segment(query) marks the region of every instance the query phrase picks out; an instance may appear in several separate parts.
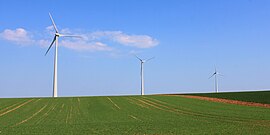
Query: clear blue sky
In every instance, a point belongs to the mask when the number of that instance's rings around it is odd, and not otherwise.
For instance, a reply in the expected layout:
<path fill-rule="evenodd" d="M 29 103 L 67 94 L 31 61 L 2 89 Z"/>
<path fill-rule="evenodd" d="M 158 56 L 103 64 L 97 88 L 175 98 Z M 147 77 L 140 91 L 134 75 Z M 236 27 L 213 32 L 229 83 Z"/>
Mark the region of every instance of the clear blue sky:
<path fill-rule="evenodd" d="M 59 52 L 59 78 L 58 82 L 59 86 L 58 92 L 59 96 L 67 96 L 124 95 L 140 94 L 140 67 L 139 62 L 132 54 L 136 54 L 143 58 L 156 57 L 151 61 L 145 64 L 145 94 L 165 93 L 214 92 L 214 79 L 207 79 L 214 71 L 215 66 L 225 76 L 220 79 L 220 91 L 232 91 L 270 89 L 270 0 L 166 0 L 162 1 L 152 0 L 58 0 L 9 0 L 0 2 L 0 97 L 23 97 L 52 96 L 53 58 L 53 50 L 47 56 L 43 56 L 53 37 L 48 12 L 51 12 L 60 32 L 79 34 L 85 37 L 81 40 L 61 38 Z"/>

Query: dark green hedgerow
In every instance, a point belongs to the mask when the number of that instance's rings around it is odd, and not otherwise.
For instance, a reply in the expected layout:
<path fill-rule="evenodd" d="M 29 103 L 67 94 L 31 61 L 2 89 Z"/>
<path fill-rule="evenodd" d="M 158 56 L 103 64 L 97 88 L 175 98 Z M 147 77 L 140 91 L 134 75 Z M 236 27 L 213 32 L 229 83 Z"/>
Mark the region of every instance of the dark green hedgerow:
<path fill-rule="evenodd" d="M 195 95 L 209 97 L 220 98 L 236 100 L 242 101 L 253 102 L 259 103 L 270 104 L 270 91 L 255 91 L 251 92 L 234 92 L 218 93 L 209 93 L 193 94 L 188 94 L 191 95 Z"/>

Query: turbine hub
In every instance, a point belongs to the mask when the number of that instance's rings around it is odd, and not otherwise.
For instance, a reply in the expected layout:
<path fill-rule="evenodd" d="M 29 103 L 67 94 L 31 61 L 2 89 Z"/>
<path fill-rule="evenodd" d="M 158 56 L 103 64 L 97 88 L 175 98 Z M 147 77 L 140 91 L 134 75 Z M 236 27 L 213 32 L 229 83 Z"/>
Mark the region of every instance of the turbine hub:
<path fill-rule="evenodd" d="M 54 35 L 59 37 L 61 35 L 58 33 L 54 33 L 56 34 Z"/>

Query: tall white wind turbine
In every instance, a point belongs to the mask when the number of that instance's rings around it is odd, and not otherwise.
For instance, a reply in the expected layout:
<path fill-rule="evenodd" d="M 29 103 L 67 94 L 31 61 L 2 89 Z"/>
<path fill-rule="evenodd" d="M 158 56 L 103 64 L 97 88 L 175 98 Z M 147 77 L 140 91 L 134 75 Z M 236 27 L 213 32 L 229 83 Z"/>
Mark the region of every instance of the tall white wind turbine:
<path fill-rule="evenodd" d="M 147 59 L 144 60 L 135 55 L 138 60 L 140 61 L 141 65 L 141 75 L 140 73 L 141 77 L 141 95 L 144 95 L 144 67 L 143 69 L 144 63 L 145 63 L 150 60 L 154 58 L 154 57 Z"/>
<path fill-rule="evenodd" d="M 209 79 L 213 77 L 214 75 L 215 79 L 215 91 L 217 94 L 219 90 L 218 87 L 218 76 L 224 76 L 218 72 L 217 73 L 217 69 L 215 67 L 215 71 L 209 78 Z"/>
<path fill-rule="evenodd" d="M 57 70 L 58 72 L 57 68 L 58 52 L 58 38 L 61 37 L 79 37 L 81 36 L 73 35 L 66 35 L 60 34 L 52 17 L 50 13 L 49 14 L 49 15 L 53 25 L 55 31 L 55 35 L 52 42 L 51 43 L 48 49 L 45 54 L 46 56 L 47 54 L 51 48 L 53 44 L 54 43 L 55 43 L 55 47 L 54 62 L 54 68 L 53 83 L 53 97 L 57 97 L 58 96 L 57 93 L 58 92 L 57 87 L 58 89 L 57 84 Z"/>

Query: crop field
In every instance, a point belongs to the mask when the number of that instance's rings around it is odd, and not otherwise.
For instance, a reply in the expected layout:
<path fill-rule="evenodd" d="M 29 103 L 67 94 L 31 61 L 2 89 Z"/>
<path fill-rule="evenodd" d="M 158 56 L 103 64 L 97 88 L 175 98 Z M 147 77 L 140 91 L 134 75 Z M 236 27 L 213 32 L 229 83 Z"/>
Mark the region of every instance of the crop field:
<path fill-rule="evenodd" d="M 0 134 L 77 134 L 135 134 L 156 134 L 161 135 L 180 134 L 256 134 L 270 134 L 270 108 L 243 106 L 213 102 L 196 99 L 186 98 L 176 95 L 152 95 L 150 96 L 121 96 L 99 97 L 76 97 L 54 98 L 36 98 L 0 99 Z"/>
<path fill-rule="evenodd" d="M 262 103 L 266 104 L 270 104 L 270 91 L 258 91 L 254 92 L 234 92 L 218 93 L 212 93 L 196 94 L 191 94 L 193 95 L 209 97 L 218 98 L 228 99 L 235 100 L 251 102 Z"/>

